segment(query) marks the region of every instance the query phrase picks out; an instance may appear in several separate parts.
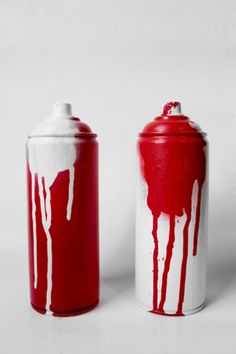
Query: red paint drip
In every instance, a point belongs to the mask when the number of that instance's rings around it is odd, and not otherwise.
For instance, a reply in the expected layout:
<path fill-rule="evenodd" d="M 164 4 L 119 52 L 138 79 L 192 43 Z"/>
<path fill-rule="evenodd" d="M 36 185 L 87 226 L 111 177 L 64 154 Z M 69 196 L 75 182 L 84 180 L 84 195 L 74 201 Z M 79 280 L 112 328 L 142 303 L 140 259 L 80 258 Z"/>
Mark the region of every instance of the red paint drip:
<path fill-rule="evenodd" d="M 141 164 L 141 172 L 148 186 L 147 204 L 153 215 L 153 227 L 152 234 L 154 243 L 153 258 L 153 308 L 152 312 L 157 313 L 166 314 L 164 310 L 168 281 L 168 275 L 171 265 L 172 253 L 176 236 L 175 233 L 175 217 L 182 217 L 186 212 L 187 218 L 183 234 L 183 254 L 179 290 L 178 309 L 175 315 L 183 315 L 182 309 L 184 300 L 186 276 L 188 253 L 188 230 L 191 219 L 191 202 L 194 182 L 198 181 L 198 199 L 196 213 L 193 253 L 195 255 L 197 251 L 198 234 L 200 218 L 201 194 L 203 184 L 205 179 L 206 167 L 206 159 L 204 149 L 206 143 L 200 133 L 198 136 L 170 136 L 152 137 L 140 136 L 138 147 Z M 157 231 L 158 219 L 161 213 L 169 216 L 170 228 L 163 274 L 162 278 L 161 295 L 160 303 L 158 307 L 158 238 Z M 181 116 L 176 123 L 176 117 L 169 117 L 167 118 L 173 120 L 173 124 L 189 122 L 186 117 Z M 176 106 L 179 102 L 171 102 L 164 107 L 163 115 L 167 113 L 172 106 Z"/>
<path fill-rule="evenodd" d="M 172 107 L 173 108 L 175 108 L 179 106 L 181 104 L 178 102 L 170 102 L 168 103 L 164 106 L 162 115 L 165 116 L 171 114 Z"/>
<path fill-rule="evenodd" d="M 170 224 L 169 237 L 166 254 L 166 258 L 164 266 L 164 270 L 162 278 L 162 288 L 161 299 L 159 307 L 160 312 L 161 311 L 163 311 L 166 298 L 167 285 L 168 275 L 170 269 L 170 265 L 172 256 L 175 238 L 175 216 L 171 215 L 170 216 Z"/>
<path fill-rule="evenodd" d="M 197 252 L 198 239 L 199 225 L 200 217 L 201 199 L 202 186 L 199 186 L 198 193 L 197 202 L 196 213 L 196 217 L 194 233 L 193 250 L 193 256 L 196 256 Z"/>
<path fill-rule="evenodd" d="M 158 224 L 158 218 L 154 216 L 153 217 L 153 228 L 152 233 L 154 242 L 153 261 L 153 310 L 157 310 L 158 306 L 158 238 L 157 234 Z"/>

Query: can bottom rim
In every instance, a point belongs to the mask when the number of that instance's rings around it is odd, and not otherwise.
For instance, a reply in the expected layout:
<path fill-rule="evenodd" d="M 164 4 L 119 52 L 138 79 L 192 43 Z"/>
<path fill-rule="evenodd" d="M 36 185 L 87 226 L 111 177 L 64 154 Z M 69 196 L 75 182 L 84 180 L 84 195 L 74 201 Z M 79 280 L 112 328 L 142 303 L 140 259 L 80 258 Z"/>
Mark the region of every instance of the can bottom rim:
<path fill-rule="evenodd" d="M 142 303 L 137 299 L 137 302 L 140 307 L 149 312 L 156 315 L 166 316 L 175 317 L 182 317 L 186 316 L 191 315 L 200 311 L 205 307 L 205 301 L 199 306 L 193 309 L 183 311 L 183 314 L 177 314 L 176 311 L 174 311 L 166 309 L 165 311 L 161 311 L 157 310 L 154 311 L 147 306 Z"/>
<path fill-rule="evenodd" d="M 93 309 L 98 305 L 99 301 L 99 298 L 95 303 L 85 308 L 71 311 L 67 312 L 58 312 L 48 311 L 44 309 L 38 307 L 31 303 L 32 308 L 37 312 L 44 315 L 52 317 L 67 317 L 81 315 L 92 310 Z"/>

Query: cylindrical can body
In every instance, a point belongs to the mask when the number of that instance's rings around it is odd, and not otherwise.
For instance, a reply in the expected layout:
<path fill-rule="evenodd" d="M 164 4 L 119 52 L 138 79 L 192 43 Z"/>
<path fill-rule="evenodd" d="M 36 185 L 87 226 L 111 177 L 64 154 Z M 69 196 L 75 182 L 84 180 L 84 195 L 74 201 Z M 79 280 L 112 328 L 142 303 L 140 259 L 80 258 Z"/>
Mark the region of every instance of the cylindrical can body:
<path fill-rule="evenodd" d="M 141 134 L 137 145 L 139 162 L 138 167 L 137 200 L 136 231 L 136 294 L 138 302 L 149 311 L 159 314 L 180 316 L 190 314 L 200 310 L 204 305 L 206 281 L 207 217 L 208 184 L 207 161 L 208 157 L 207 142 L 203 135 L 198 133 L 192 134 L 180 134 L 174 135 L 172 131 L 171 134 Z"/>
<path fill-rule="evenodd" d="M 31 137 L 27 142 L 28 172 L 28 199 L 29 259 L 30 281 L 31 302 L 34 309 L 42 313 L 52 314 L 56 316 L 68 316 L 83 313 L 93 308 L 98 303 L 99 295 L 99 256 L 98 233 L 98 145 L 95 138 L 60 136 L 62 137 Z"/>

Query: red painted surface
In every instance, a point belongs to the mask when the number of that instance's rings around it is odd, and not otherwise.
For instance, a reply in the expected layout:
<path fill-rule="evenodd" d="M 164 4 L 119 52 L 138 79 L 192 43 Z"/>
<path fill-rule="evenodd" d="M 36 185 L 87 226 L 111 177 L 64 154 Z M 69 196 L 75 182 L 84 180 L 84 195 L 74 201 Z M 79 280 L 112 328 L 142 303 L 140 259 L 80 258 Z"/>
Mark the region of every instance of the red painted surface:
<path fill-rule="evenodd" d="M 77 156 L 75 163 L 74 195 L 73 199 L 71 220 L 67 220 L 66 215 L 68 198 L 69 178 L 69 170 L 60 172 L 51 187 L 51 202 L 52 218 L 50 231 L 52 242 L 52 297 L 50 309 L 57 316 L 73 315 L 85 312 L 91 309 L 97 304 L 99 296 L 99 264 L 98 225 L 98 168 L 97 143 L 95 139 L 88 139 L 80 138 L 76 144 Z M 38 176 L 35 177 L 36 225 L 37 229 L 37 255 L 38 285 L 34 290 L 33 243 L 33 232 L 31 190 L 31 175 L 28 169 L 29 243 L 29 258 L 31 301 L 34 308 L 41 313 L 45 313 L 47 282 L 47 244 L 41 216 L 38 183 Z"/>
<path fill-rule="evenodd" d="M 187 117 L 181 115 L 177 116 L 170 116 L 166 115 L 170 107 L 166 107 L 162 116 L 156 118 L 154 122 L 148 124 L 140 135 L 138 143 L 138 150 L 140 158 L 141 172 L 147 184 L 148 188 L 147 203 L 153 217 L 153 226 L 152 235 L 154 243 L 153 258 L 153 313 L 165 314 L 164 309 L 168 279 L 168 275 L 171 265 L 171 261 L 175 238 L 175 226 L 176 218 L 183 216 L 185 212 L 187 216 L 184 228 L 183 235 L 183 252 L 179 290 L 178 309 L 175 315 L 183 315 L 183 306 L 185 290 L 186 270 L 188 255 L 188 234 L 189 224 L 191 220 L 191 202 L 194 182 L 198 181 L 198 198 L 196 212 L 196 219 L 194 236 L 193 255 L 197 255 L 198 234 L 200 218 L 201 194 L 206 172 L 206 159 L 204 148 L 207 144 L 204 135 L 194 123 L 189 121 Z M 158 299 L 158 220 L 162 212 L 169 218 L 169 231 L 166 254 L 160 292 L 162 298 Z"/>

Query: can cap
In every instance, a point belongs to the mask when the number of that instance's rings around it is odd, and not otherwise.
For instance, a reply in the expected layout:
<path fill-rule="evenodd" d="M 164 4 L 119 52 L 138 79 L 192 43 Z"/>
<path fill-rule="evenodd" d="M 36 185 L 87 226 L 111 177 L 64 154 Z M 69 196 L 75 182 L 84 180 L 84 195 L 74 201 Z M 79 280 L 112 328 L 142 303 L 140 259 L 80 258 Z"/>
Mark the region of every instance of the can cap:
<path fill-rule="evenodd" d="M 96 137 L 96 134 L 94 134 L 88 125 L 84 123 L 78 118 L 74 117 L 72 114 L 72 108 L 71 104 L 67 103 L 55 103 L 53 106 L 52 114 L 37 125 L 34 129 L 28 136 L 31 137 L 45 137 L 43 136 L 49 137 L 53 136 L 78 137 Z"/>
<path fill-rule="evenodd" d="M 173 102 L 169 102 L 164 106 L 162 114 L 154 119 L 154 120 L 146 125 L 143 130 L 139 135 L 143 136 L 180 135 L 191 135 L 204 136 L 206 135 L 197 124 L 192 121 L 186 116 L 182 114 L 180 102 L 175 101 Z"/>

